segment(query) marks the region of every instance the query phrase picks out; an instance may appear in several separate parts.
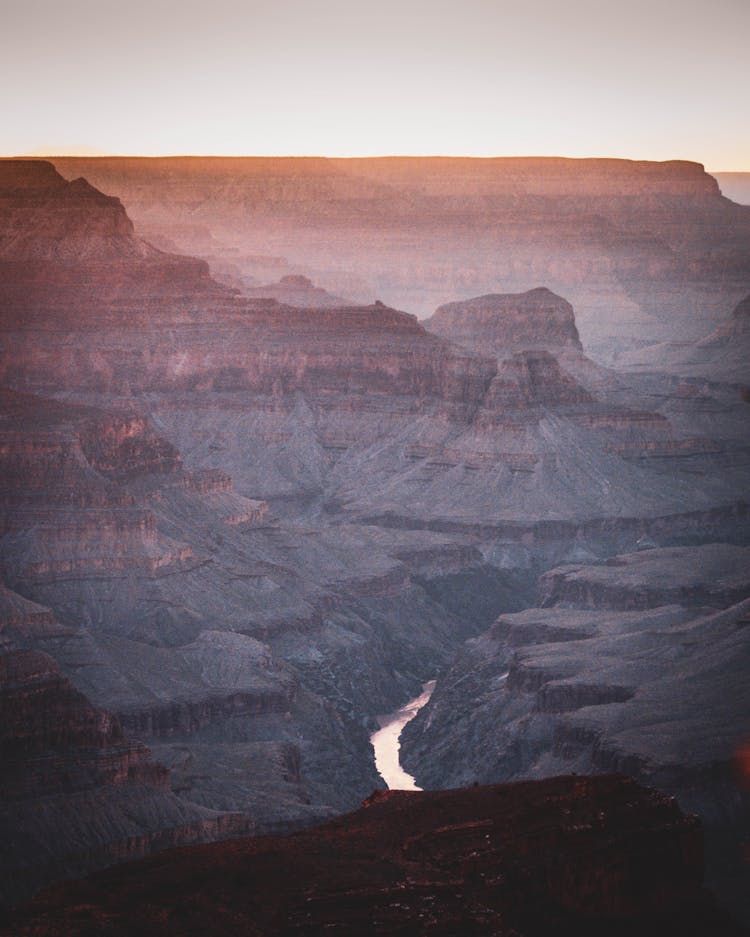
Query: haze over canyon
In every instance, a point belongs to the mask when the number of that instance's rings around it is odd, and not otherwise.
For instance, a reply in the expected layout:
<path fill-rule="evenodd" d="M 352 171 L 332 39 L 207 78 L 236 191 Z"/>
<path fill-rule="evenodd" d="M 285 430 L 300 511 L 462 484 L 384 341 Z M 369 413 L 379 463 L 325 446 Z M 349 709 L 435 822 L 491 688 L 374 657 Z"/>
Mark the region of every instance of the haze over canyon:
<path fill-rule="evenodd" d="M 119 934 L 157 925 L 140 889 L 154 875 L 166 902 L 164 933 L 180 933 L 194 863 L 211 867 L 227 922 L 198 902 L 193 910 L 209 935 L 240 919 L 248 933 L 311 933 L 333 921 L 350 934 L 379 913 L 385 933 L 596 933 L 603 920 L 609 933 L 740 933 L 701 886 L 704 845 L 707 882 L 722 908 L 748 916 L 745 883 L 750 813 L 750 520 L 750 206 L 731 200 L 699 163 L 604 159 L 61 157 L 0 160 L 0 895 L 9 934 Z M 432 696 L 401 734 L 401 764 L 425 793 L 383 793 L 370 739 L 381 715 L 397 710 L 434 680 Z M 21 912 L 10 909 L 45 886 L 162 849 L 216 841 L 57 886 Z M 303 891 L 278 872 L 288 862 Z M 275 901 L 263 904 L 263 875 Z"/>

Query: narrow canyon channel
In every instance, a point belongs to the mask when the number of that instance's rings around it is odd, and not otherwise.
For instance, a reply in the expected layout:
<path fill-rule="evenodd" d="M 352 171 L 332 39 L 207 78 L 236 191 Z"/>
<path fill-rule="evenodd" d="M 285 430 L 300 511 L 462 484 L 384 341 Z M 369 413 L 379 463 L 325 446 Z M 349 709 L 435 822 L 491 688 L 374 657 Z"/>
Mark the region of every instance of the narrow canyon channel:
<path fill-rule="evenodd" d="M 437 681 L 433 680 L 423 685 L 422 693 L 391 714 L 377 717 L 380 728 L 373 733 L 370 738 L 375 754 L 375 766 L 390 790 L 421 790 L 411 775 L 404 771 L 400 763 L 400 736 L 405 725 L 415 717 L 419 711 L 429 700 Z"/>

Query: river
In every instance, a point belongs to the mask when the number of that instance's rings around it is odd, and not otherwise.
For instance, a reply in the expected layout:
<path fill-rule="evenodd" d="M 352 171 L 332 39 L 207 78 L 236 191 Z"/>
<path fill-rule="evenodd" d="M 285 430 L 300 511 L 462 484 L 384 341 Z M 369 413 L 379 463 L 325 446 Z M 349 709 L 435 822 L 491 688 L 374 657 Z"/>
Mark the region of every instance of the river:
<path fill-rule="evenodd" d="M 403 769 L 400 763 L 400 736 L 404 727 L 429 700 L 435 685 L 434 680 L 423 685 L 422 693 L 391 714 L 377 717 L 380 728 L 371 735 L 370 740 L 375 750 L 375 766 L 389 789 L 396 790 L 422 790 L 416 784 L 414 778 Z"/>

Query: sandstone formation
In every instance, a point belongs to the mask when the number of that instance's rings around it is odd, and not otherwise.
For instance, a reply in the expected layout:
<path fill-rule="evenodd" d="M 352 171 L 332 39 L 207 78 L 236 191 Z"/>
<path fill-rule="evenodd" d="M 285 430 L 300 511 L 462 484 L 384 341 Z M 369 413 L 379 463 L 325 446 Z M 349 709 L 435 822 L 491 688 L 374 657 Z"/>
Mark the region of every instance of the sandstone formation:
<path fill-rule="evenodd" d="M 14 937 L 75 937 L 157 931 L 165 935 L 246 933 L 251 935 L 316 934 L 331 929 L 343 934 L 530 935 L 565 933 L 732 935 L 742 931 L 715 908 L 701 885 L 701 830 L 695 818 L 683 816 L 670 799 L 616 775 L 599 778 L 556 778 L 541 782 L 433 793 L 381 792 L 368 799 L 358 811 L 313 831 L 285 838 L 250 839 L 175 851 L 48 892 L 10 925 Z"/>
<path fill-rule="evenodd" d="M 425 327 L 433 333 L 479 352 L 491 352 L 503 357 L 512 352 L 535 350 L 559 351 L 565 349 L 582 349 L 572 306 L 565 300 L 545 288 L 537 288 L 521 294 L 493 294 L 447 304 L 438 308 L 432 317 L 425 321 Z"/>
<path fill-rule="evenodd" d="M 416 158 L 337 159 L 211 158 L 57 158 L 54 162 L 67 179 L 83 176 L 100 189 L 123 199 L 137 225 L 159 226 L 182 251 L 233 264 L 245 275 L 266 277 L 260 258 L 279 255 L 327 289 L 369 301 L 378 296 L 388 304 L 427 316 L 439 305 L 459 297 L 524 291 L 543 284 L 572 302 L 585 346 L 605 361 L 615 351 L 646 340 L 699 339 L 722 320 L 750 287 L 750 209 L 722 198 L 716 181 L 697 164 L 677 161 L 659 163 L 621 160 Z M 193 239 L 186 224 L 207 227 L 216 245 L 207 251 L 204 237 Z"/>

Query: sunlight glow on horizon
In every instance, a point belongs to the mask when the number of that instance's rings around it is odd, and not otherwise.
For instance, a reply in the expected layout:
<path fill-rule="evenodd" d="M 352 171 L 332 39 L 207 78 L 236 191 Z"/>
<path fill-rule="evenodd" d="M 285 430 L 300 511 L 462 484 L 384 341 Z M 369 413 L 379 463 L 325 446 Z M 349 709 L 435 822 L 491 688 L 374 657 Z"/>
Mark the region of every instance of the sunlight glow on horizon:
<path fill-rule="evenodd" d="M 376 7 L 339 0 L 216 0 L 209 6 L 198 0 L 65 0 L 5 0 L 0 79 L 10 89 L 0 132 L 0 152 L 6 155 L 74 155 L 71 150 L 97 149 L 92 155 L 149 156 L 419 156 L 617 158 L 637 160 L 691 160 L 718 171 L 750 171 L 750 131 L 745 116 L 750 87 L 744 46 L 750 31 L 750 2 L 739 0 L 633 0 L 626 6 L 612 0 L 528 0 L 522 7 L 511 0 L 382 0 Z"/>

